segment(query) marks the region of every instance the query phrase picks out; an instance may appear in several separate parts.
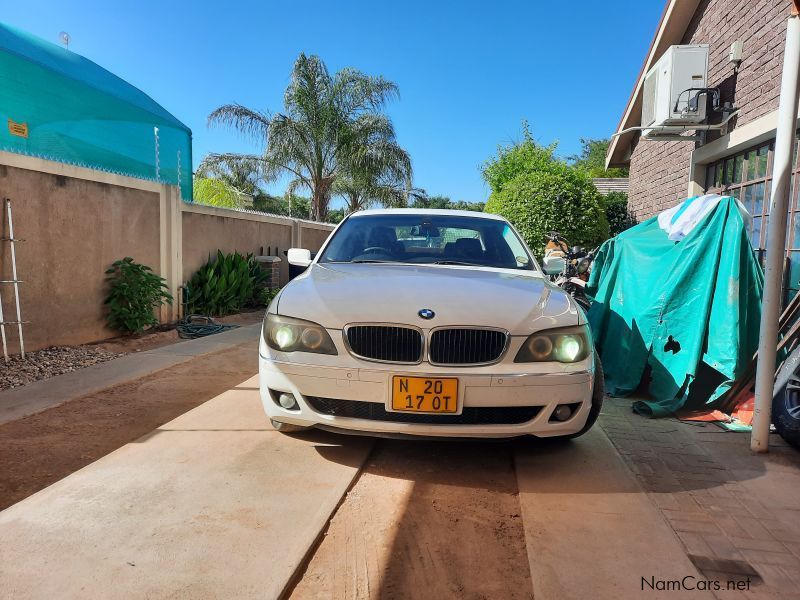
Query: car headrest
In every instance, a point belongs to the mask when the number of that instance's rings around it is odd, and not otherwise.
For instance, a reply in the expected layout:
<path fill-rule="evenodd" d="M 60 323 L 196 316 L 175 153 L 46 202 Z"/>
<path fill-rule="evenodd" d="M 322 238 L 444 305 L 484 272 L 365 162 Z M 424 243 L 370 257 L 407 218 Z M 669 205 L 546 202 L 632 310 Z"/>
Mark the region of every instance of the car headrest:
<path fill-rule="evenodd" d="M 460 238 L 455 241 L 455 251 L 462 256 L 475 257 L 482 255 L 483 251 L 480 240 L 475 238 Z"/>
<path fill-rule="evenodd" d="M 387 248 L 387 249 L 394 245 L 397 240 L 396 233 L 394 229 L 390 227 L 376 227 L 371 229 L 368 235 L 366 243 L 367 247 L 375 246 Z"/>

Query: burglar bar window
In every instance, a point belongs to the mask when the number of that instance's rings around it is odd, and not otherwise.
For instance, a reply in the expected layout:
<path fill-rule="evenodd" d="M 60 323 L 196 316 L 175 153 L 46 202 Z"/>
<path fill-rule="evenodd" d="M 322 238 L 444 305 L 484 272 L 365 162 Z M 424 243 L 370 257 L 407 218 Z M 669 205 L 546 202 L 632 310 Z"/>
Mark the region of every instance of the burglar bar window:
<path fill-rule="evenodd" d="M 751 242 L 762 263 L 767 242 L 769 215 L 769 202 L 774 144 L 774 140 L 757 145 L 741 152 L 707 165 L 706 182 L 706 192 L 733 196 L 743 203 L 754 218 L 750 233 Z M 798 290 L 800 279 L 800 191 L 800 165 L 798 165 L 798 137 L 796 137 L 794 150 L 791 192 L 787 236 L 787 254 L 790 261 L 786 292 L 793 296 Z"/>

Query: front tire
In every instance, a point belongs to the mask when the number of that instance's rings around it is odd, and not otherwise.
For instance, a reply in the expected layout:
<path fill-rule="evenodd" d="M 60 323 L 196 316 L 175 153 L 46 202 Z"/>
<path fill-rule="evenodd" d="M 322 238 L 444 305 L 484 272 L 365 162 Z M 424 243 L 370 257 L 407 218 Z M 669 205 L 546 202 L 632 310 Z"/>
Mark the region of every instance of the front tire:
<path fill-rule="evenodd" d="M 596 367 L 595 372 L 591 408 L 585 424 L 581 430 L 573 434 L 561 436 L 557 439 L 567 440 L 576 438 L 585 434 L 596 422 L 600 414 L 605 396 L 604 375 L 602 366 L 599 357 L 595 356 L 595 363 Z"/>
<path fill-rule="evenodd" d="M 272 427 L 281 433 L 288 434 L 302 432 L 312 428 L 303 426 L 281 422 L 274 419 L 270 419 Z"/>

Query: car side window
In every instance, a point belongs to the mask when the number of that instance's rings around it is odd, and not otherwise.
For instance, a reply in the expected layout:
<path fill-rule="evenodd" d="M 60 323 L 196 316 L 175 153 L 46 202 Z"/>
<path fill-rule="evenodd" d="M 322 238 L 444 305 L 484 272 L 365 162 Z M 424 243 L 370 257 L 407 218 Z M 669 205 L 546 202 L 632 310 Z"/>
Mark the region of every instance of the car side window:
<path fill-rule="evenodd" d="M 530 264 L 530 260 L 527 251 L 518 237 L 510 227 L 507 224 L 503 229 L 502 235 L 514 255 L 517 267 L 524 267 Z"/>

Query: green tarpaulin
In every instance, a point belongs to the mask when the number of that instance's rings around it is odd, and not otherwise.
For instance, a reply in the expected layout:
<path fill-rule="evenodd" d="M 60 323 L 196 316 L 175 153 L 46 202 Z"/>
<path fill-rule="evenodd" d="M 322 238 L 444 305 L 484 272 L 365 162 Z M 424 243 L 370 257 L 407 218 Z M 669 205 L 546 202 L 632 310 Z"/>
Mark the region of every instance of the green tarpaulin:
<path fill-rule="evenodd" d="M 0 22 L 0 150 L 29 155 L 181 186 L 182 198 L 192 199 L 191 146 L 191 130 L 151 98 L 132 85 L 80 55 Z"/>
<path fill-rule="evenodd" d="M 605 242 L 599 250 L 587 288 L 594 301 L 588 316 L 605 371 L 607 391 L 613 395 L 627 396 L 649 380 L 648 399 L 636 402 L 634 408 L 639 412 L 653 416 L 664 416 L 682 408 L 714 408 L 714 403 L 743 371 L 757 348 L 763 280 L 763 275 L 749 241 L 747 215 L 733 197 L 716 197 L 708 210 L 681 239 L 671 239 L 663 227 L 673 225 L 698 205 L 698 198 L 691 198 L 662 218 L 654 217 Z"/>

